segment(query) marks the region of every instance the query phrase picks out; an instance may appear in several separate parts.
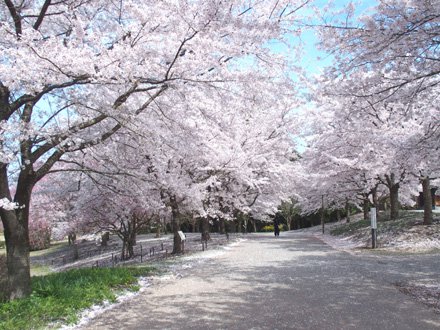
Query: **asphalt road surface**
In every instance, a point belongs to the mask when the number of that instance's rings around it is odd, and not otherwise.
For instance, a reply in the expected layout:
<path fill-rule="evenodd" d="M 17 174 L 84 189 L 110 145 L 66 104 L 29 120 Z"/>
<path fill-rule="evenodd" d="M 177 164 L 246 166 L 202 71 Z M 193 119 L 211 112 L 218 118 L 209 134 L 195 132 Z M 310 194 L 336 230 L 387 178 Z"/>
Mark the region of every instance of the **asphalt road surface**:
<path fill-rule="evenodd" d="M 269 234 L 251 235 L 244 241 L 213 258 L 187 264 L 183 260 L 180 266 L 182 275 L 153 280 L 154 284 L 132 299 L 98 316 L 82 327 L 83 329 L 305 329 L 440 329 L 440 314 L 399 291 L 395 285 L 399 281 L 436 278 L 440 275 L 438 256 L 378 256 L 367 254 L 354 255 L 333 249 L 318 238 L 305 234 L 289 232 L 276 238 Z"/>

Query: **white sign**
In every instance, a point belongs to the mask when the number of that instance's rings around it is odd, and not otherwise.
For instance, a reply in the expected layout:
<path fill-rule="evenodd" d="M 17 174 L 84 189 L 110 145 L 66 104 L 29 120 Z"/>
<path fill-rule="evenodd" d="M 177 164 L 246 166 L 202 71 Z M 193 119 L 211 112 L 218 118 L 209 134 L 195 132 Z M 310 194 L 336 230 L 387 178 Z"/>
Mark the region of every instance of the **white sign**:
<path fill-rule="evenodd" d="M 185 241 L 186 240 L 186 236 L 185 235 L 182 231 L 178 231 L 178 233 L 182 241 Z"/>
<path fill-rule="evenodd" d="M 371 208 L 370 210 L 371 224 L 371 228 L 373 229 L 377 229 L 377 221 L 376 212 L 376 208 Z"/>

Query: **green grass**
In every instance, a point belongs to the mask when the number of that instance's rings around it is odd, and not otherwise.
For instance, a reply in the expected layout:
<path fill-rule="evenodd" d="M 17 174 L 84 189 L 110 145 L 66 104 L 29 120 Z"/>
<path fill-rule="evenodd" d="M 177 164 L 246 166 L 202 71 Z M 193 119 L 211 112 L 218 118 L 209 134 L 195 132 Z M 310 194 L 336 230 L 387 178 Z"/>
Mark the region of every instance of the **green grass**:
<path fill-rule="evenodd" d="M 59 242 L 51 243 L 51 244 L 49 248 L 30 252 L 30 256 L 33 257 L 49 255 L 65 248 L 68 246 L 68 242 L 66 241 L 57 241 Z"/>
<path fill-rule="evenodd" d="M 99 304 L 106 300 L 114 303 L 117 293 L 123 290 L 137 291 L 139 288 L 137 284 L 137 277 L 148 275 L 154 270 L 150 267 L 138 267 L 122 268 L 107 268 L 77 269 L 64 272 L 35 277 L 32 280 L 33 293 L 30 297 L 0 304 L 0 329 L 46 329 L 50 324 L 75 323 L 78 319 L 79 312 L 95 304 Z"/>
<path fill-rule="evenodd" d="M 422 222 L 423 218 L 423 213 L 417 213 L 401 210 L 399 213 L 399 218 L 395 220 L 390 220 L 388 212 L 386 213 L 381 213 L 377 223 L 378 231 L 400 230 L 404 230 L 408 229 L 412 227 L 416 224 Z M 369 228 L 371 224 L 370 220 L 359 220 L 351 223 L 343 224 L 337 227 L 332 229 L 330 233 L 333 235 L 342 235 L 351 234 L 355 232 L 364 228 Z"/>
<path fill-rule="evenodd" d="M 30 273 L 31 271 L 31 276 L 42 276 L 47 275 L 53 273 L 53 272 L 49 266 L 41 265 L 33 265 L 31 262 L 31 266 Z"/>
<path fill-rule="evenodd" d="M 47 249 L 45 249 L 37 251 L 31 251 L 30 254 L 31 257 L 36 256 L 41 256 L 48 255 L 52 253 L 54 253 L 68 246 L 68 242 L 66 241 L 58 241 L 60 242 L 51 243 L 51 246 Z M 6 254 L 6 248 L 4 236 L 2 232 L 0 232 L 0 254 Z"/>
<path fill-rule="evenodd" d="M 341 235 L 351 233 L 356 231 L 362 228 L 365 228 L 370 226 L 370 221 L 360 220 L 358 221 L 344 224 L 334 228 L 330 231 L 331 235 Z"/>

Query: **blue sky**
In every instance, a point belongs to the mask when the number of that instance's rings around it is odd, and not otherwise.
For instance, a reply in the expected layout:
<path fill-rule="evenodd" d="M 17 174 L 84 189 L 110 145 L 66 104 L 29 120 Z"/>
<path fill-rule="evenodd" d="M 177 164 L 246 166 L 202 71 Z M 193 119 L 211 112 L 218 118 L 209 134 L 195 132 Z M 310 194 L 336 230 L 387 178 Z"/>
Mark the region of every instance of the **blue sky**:
<path fill-rule="evenodd" d="M 304 29 L 301 34 L 301 41 L 303 44 L 303 55 L 300 63 L 302 67 L 306 69 L 309 74 L 317 74 L 321 72 L 322 68 L 331 64 L 332 60 L 330 55 L 318 50 L 316 46 L 318 39 L 316 33 L 310 29 Z M 342 9 L 350 3 L 354 3 L 356 9 L 355 14 L 356 17 L 370 12 L 377 5 L 378 1 L 374 0 L 359 0 L 355 1 L 345 0 L 337 0 L 331 1 L 319 0 L 315 0 L 314 4 L 320 8 L 324 8 L 327 6 L 331 6 L 332 10 L 337 10 Z M 273 45 L 281 51 L 286 51 L 286 48 L 280 45 Z M 315 22 L 311 21 L 306 23 L 315 24 L 319 24 L 320 22 L 317 16 Z M 290 39 L 293 44 L 298 42 L 296 38 L 292 37 Z M 308 9 L 302 12 L 308 14 L 312 14 L 311 10 Z"/>
<path fill-rule="evenodd" d="M 332 64 L 332 56 L 317 49 L 318 38 L 316 32 L 311 29 L 303 29 L 300 38 L 303 47 L 300 62 L 295 64 L 298 64 L 305 70 L 307 75 L 316 75 L 321 73 L 325 67 Z M 334 10 L 338 10 L 343 8 L 352 2 L 355 4 L 355 17 L 371 13 L 379 1 L 373 0 L 360 0 L 356 1 L 342 0 L 329 1 L 319 0 L 315 0 L 314 4 L 322 8 L 329 5 L 332 1 L 332 10 L 329 11 L 328 17 L 331 17 L 330 12 Z M 299 137 L 293 137 L 297 145 L 297 149 L 301 154 L 305 149 L 305 141 Z M 288 51 L 286 46 L 276 42 L 270 46 L 275 52 L 284 52 Z M 300 42 L 297 37 L 291 36 L 288 41 L 295 45 Z M 316 16 L 316 21 L 310 20 L 309 24 L 317 24 L 321 23 L 320 19 Z M 314 105 L 311 104 L 303 109 L 296 109 L 300 111 L 304 110 Z M 308 10 L 304 13 L 311 14 L 313 13 L 309 10 Z M 292 74 L 292 78 L 296 81 L 296 77 Z M 333 18 L 338 18 L 338 15 Z"/>

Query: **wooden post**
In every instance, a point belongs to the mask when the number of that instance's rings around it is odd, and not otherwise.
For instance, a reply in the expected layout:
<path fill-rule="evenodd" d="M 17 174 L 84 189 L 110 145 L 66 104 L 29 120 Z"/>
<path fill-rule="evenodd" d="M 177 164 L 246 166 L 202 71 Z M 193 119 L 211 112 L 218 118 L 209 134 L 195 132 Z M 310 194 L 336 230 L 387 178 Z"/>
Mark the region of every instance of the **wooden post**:
<path fill-rule="evenodd" d="M 372 241 L 372 247 L 373 249 L 377 247 L 377 223 L 376 212 L 376 208 L 371 208 L 370 211 L 371 223 Z"/>
<path fill-rule="evenodd" d="M 322 195 L 322 200 L 321 217 L 322 233 L 323 235 L 325 231 L 325 229 L 324 208 L 324 195 Z"/>

